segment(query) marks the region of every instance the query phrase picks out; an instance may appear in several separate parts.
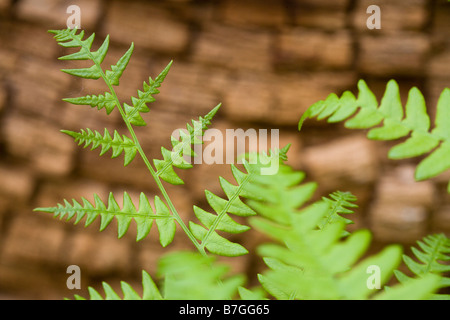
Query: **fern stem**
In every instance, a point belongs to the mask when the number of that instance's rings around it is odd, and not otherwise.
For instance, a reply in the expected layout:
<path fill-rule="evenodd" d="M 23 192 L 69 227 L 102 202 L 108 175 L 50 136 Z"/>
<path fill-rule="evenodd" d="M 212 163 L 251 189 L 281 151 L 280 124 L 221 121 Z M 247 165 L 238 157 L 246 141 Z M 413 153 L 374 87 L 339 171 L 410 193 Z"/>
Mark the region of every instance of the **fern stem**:
<path fill-rule="evenodd" d="M 203 256 L 207 255 L 204 249 L 198 242 L 184 222 L 178 213 L 160 180 L 150 163 L 140 144 L 138 139 L 133 128 L 124 111 L 116 93 L 112 85 L 106 76 L 103 70 L 100 65 L 87 47 L 80 41 L 78 41 L 81 47 L 84 47 L 88 53 L 89 56 L 99 70 L 102 78 L 109 89 L 114 98 L 117 107 L 131 135 L 137 149 L 140 155 L 158 186 L 171 211 L 174 218 L 178 223 L 194 245 L 197 249 Z M 73 38 L 78 40 L 76 37 Z"/>
<path fill-rule="evenodd" d="M 116 101 L 116 104 L 121 115 L 130 133 L 138 151 L 140 155 L 152 176 L 161 192 L 169 207 L 175 219 L 189 238 L 193 243 L 197 249 L 202 255 L 206 256 L 205 250 L 200 245 L 184 222 L 181 218 L 172 202 L 159 177 L 156 173 L 141 146 L 135 133 L 135 132 L 124 111 L 111 84 L 109 84 L 103 72 L 102 73 L 102 77 L 107 84 Z"/>
<path fill-rule="evenodd" d="M 130 123 L 125 117 L 124 111 L 119 108 L 119 110 L 129 130 L 136 145 L 138 151 L 143 160 L 151 174 L 158 186 L 171 211 L 172 211 L 174 218 L 178 223 L 186 234 L 190 239 L 198 250 L 202 255 L 206 256 L 206 252 L 200 245 L 184 222 L 181 218 L 172 202 L 159 177 L 151 165 L 147 157 L 139 143 L 136 135 Z"/>

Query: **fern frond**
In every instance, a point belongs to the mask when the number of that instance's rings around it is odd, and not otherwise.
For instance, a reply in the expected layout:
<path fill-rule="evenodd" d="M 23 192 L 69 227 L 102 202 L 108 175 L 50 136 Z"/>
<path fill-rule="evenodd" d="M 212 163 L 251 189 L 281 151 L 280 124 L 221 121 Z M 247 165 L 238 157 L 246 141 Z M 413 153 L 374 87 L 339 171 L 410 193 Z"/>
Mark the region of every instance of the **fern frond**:
<path fill-rule="evenodd" d="M 357 199 L 354 195 L 349 192 L 336 191 L 329 195 L 330 198 L 323 197 L 322 199 L 329 204 L 329 211 L 327 214 L 319 224 L 318 226 L 321 230 L 325 228 L 332 223 L 336 221 L 343 221 L 346 225 L 350 224 L 354 224 L 352 220 L 345 218 L 340 215 L 345 214 L 350 214 L 355 213 L 350 208 L 356 208 L 359 206 L 354 203 Z M 349 235 L 348 231 L 344 230 L 343 236 Z"/>
<path fill-rule="evenodd" d="M 138 126 L 145 126 L 146 124 L 142 117 L 139 113 L 146 113 L 150 110 L 147 105 L 147 103 L 155 102 L 155 98 L 152 96 L 159 93 L 158 89 L 161 85 L 167 75 L 169 71 L 173 61 L 171 61 L 160 74 L 153 80 L 150 76 L 147 84 L 145 81 L 143 84 L 143 91 L 138 90 L 138 98 L 133 97 L 131 98 L 132 106 L 128 104 L 124 103 L 124 110 L 127 118 L 131 124 Z"/>
<path fill-rule="evenodd" d="M 156 176 L 169 183 L 176 185 L 184 184 L 184 181 L 178 176 L 174 170 L 174 166 L 180 169 L 185 169 L 192 168 L 192 164 L 184 159 L 185 156 L 196 156 L 195 152 L 192 149 L 192 145 L 201 144 L 204 142 L 199 138 L 203 136 L 205 131 L 211 123 L 212 119 L 222 104 L 219 104 L 203 117 L 199 117 L 199 120 L 192 120 L 192 126 L 189 124 L 186 125 L 187 133 L 180 129 L 180 140 L 172 136 L 171 139 L 171 143 L 173 148 L 171 152 L 162 146 L 161 151 L 164 160 L 154 159 L 153 161 L 156 168 Z"/>
<path fill-rule="evenodd" d="M 266 244 L 259 247 L 258 251 L 270 269 L 257 277 L 265 290 L 277 299 L 340 299 L 364 299 L 377 298 L 381 291 L 368 285 L 368 280 L 370 276 L 367 272 L 371 266 L 375 266 L 381 270 L 379 277 L 380 287 L 389 281 L 401 259 L 401 247 L 392 244 L 376 254 L 359 261 L 366 253 L 371 237 L 370 233 L 366 230 L 358 230 L 342 240 L 342 233 L 345 227 L 345 223 L 337 221 L 324 230 L 317 230 L 316 224 L 327 215 L 328 205 L 322 201 L 307 207 L 292 218 L 293 224 L 289 227 L 280 225 L 261 218 L 252 218 L 251 225 L 269 236 L 278 240 L 281 244 Z M 426 297 L 436 290 L 440 281 L 439 277 L 433 277 L 431 287 L 427 279 L 422 279 L 412 299 L 416 299 Z M 400 290 L 401 284 L 391 289 Z"/>
<path fill-rule="evenodd" d="M 175 234 L 176 225 L 173 217 L 167 207 L 158 196 L 155 196 L 155 213 L 152 208 L 148 199 L 143 192 L 140 195 L 138 210 L 134 205 L 128 193 L 124 191 L 123 202 L 123 207 L 120 208 L 112 193 L 109 194 L 108 202 L 107 206 L 98 195 L 94 194 L 94 205 L 84 198 L 82 198 L 82 203 L 72 199 L 72 204 L 68 201 L 64 199 L 64 204 L 59 204 L 55 207 L 37 208 L 33 211 L 52 213 L 56 219 L 58 217 L 61 221 L 64 217 L 68 221 L 75 217 L 74 224 L 77 224 L 86 216 L 85 227 L 89 226 L 98 218 L 100 218 L 100 231 L 103 231 L 112 221 L 115 217 L 118 223 L 118 238 L 124 237 L 129 228 L 132 220 L 136 221 L 137 229 L 136 242 L 144 239 L 149 233 L 155 219 L 160 235 L 160 243 L 164 247 L 171 243 Z"/>
<path fill-rule="evenodd" d="M 374 297 L 374 300 L 426 300 L 433 296 L 432 292 L 435 292 L 440 280 L 440 277 L 434 274 L 429 274 L 421 278 L 417 279 L 413 279 L 401 285 L 396 285 L 395 287 L 387 289 L 381 292 Z"/>
<path fill-rule="evenodd" d="M 450 88 L 444 89 L 438 101 L 434 128 L 430 130 L 430 120 L 422 93 L 414 86 L 409 92 L 408 99 L 404 110 L 400 98 L 398 84 L 393 80 L 389 81 L 380 104 L 378 104 L 376 97 L 364 81 L 360 80 L 358 84 L 358 99 L 349 91 L 344 92 L 340 98 L 335 93 L 331 94 L 325 99 L 314 104 L 304 113 L 299 122 L 299 131 L 305 119 L 316 117 L 320 120 L 326 118 L 330 122 L 340 122 L 346 120 L 345 127 L 355 129 L 370 129 L 367 135 L 369 139 L 380 140 L 392 140 L 407 137 L 406 141 L 398 144 L 391 148 L 388 154 L 389 159 L 402 159 L 415 157 L 427 154 L 429 155 L 418 164 L 415 173 L 416 180 L 424 180 L 437 176 L 450 168 Z M 375 127 L 382 123 L 381 127 Z"/>
<path fill-rule="evenodd" d="M 229 270 L 227 266 L 217 263 L 214 258 L 203 256 L 197 253 L 187 252 L 176 252 L 165 255 L 159 262 L 158 271 L 158 275 L 165 279 L 161 291 L 157 286 L 149 274 L 143 270 L 142 275 L 143 293 L 141 297 L 128 283 L 121 281 L 122 296 L 113 290 L 109 284 L 103 282 L 104 296 L 92 287 L 89 287 L 89 298 L 92 300 L 161 300 L 193 300 L 219 300 L 232 299 L 237 293 L 239 287 L 246 281 L 242 275 L 231 276 L 227 277 Z M 86 299 L 76 294 L 74 299 L 81 300 Z"/>
<path fill-rule="evenodd" d="M 380 276 L 380 286 L 389 281 L 401 260 L 401 248 L 397 246 L 389 246 L 379 253 L 361 260 L 366 253 L 372 236 L 368 230 L 359 230 L 345 237 L 342 236 L 349 221 L 341 217 L 337 213 L 350 213 L 350 209 L 356 206 L 353 202 L 356 198 L 350 193 L 338 192 L 331 195 L 330 199 L 326 198 L 302 208 L 311 199 L 316 188 L 316 183 L 301 184 L 304 178 L 304 172 L 295 171 L 289 166 L 281 162 L 277 175 L 268 176 L 259 175 L 252 179 L 252 183 L 248 184 L 245 189 L 252 192 L 247 203 L 259 216 L 250 218 L 250 225 L 276 241 L 276 243 L 262 244 L 257 250 L 270 270 L 258 276 L 261 286 L 276 299 L 359 299 L 376 298 L 380 290 L 376 290 L 367 285 L 367 267 L 374 265 L 378 266 L 382 272 Z M 429 279 L 419 283 L 420 290 L 415 293 L 417 298 L 430 294 Z M 432 283 L 437 286 L 438 278 L 433 278 Z M 394 290 L 400 290 L 397 286 Z"/>
<path fill-rule="evenodd" d="M 104 155 L 108 150 L 112 149 L 112 154 L 111 158 L 115 158 L 124 153 L 124 166 L 127 166 L 135 157 L 137 152 L 137 148 L 133 140 L 124 135 L 121 137 L 119 133 L 115 130 L 112 138 L 108 130 L 105 128 L 103 137 L 98 131 L 89 129 L 83 130 L 77 132 L 66 130 L 62 130 L 60 131 L 74 138 L 78 145 L 84 144 L 84 148 L 85 148 L 92 144 L 91 151 L 101 146 L 100 156 Z"/>
<path fill-rule="evenodd" d="M 113 111 L 116 105 L 116 101 L 114 97 L 111 93 L 107 92 L 103 95 L 89 95 L 81 97 L 71 98 L 66 98 L 62 100 L 76 105 L 88 105 L 92 107 L 92 108 L 97 107 L 98 110 L 100 110 L 104 107 L 108 115 Z"/>
<path fill-rule="evenodd" d="M 419 261 L 418 263 L 407 255 L 403 255 L 403 260 L 404 262 L 411 272 L 419 278 L 421 278 L 431 273 L 441 275 L 450 272 L 450 265 L 443 263 L 450 261 L 450 239 L 443 234 L 433 234 L 425 237 L 420 241 L 416 241 L 420 249 L 413 247 L 411 249 L 414 255 Z M 395 270 L 395 274 L 398 280 L 402 283 L 406 283 L 412 279 L 399 270 Z M 450 287 L 450 278 L 443 276 L 441 280 L 441 288 Z M 434 294 L 431 299 L 443 299 L 450 300 L 450 295 L 440 294 Z"/>
<path fill-rule="evenodd" d="M 171 300 L 189 299 L 192 300 L 215 300 L 232 299 L 238 292 L 238 288 L 243 285 L 245 281 L 245 277 L 239 274 L 235 275 L 227 276 L 230 270 L 229 266 L 219 263 L 215 257 L 207 257 L 195 252 L 182 251 L 167 254 L 160 259 L 158 265 L 158 275 L 164 278 L 164 298 Z"/>
<path fill-rule="evenodd" d="M 88 287 L 89 297 L 90 300 L 161 300 L 163 299 L 159 290 L 155 283 L 151 277 L 146 271 L 142 271 L 142 281 L 143 293 L 141 297 L 127 282 L 121 281 L 122 298 L 117 294 L 108 283 L 102 281 L 102 285 L 104 292 L 105 296 L 104 297 L 96 290 L 92 287 Z M 79 295 L 75 295 L 75 300 L 85 300 L 87 299 Z"/>

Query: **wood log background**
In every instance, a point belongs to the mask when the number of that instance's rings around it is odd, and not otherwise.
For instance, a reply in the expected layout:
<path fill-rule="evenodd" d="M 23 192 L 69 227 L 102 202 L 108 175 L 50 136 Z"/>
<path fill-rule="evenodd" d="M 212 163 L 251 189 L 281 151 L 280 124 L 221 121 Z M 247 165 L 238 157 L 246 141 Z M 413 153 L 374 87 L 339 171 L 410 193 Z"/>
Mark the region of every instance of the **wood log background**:
<path fill-rule="evenodd" d="M 37 206 L 53 206 L 65 199 L 91 198 L 94 192 L 104 198 L 112 190 L 117 196 L 126 191 L 136 200 L 141 190 L 150 197 L 158 192 L 139 159 L 124 169 L 122 160 L 77 147 L 70 138 L 60 133 L 60 129 L 77 130 L 87 128 L 102 131 L 104 127 L 125 132 L 117 113 L 107 117 L 103 111 L 63 103 L 62 98 L 98 93 L 106 87 L 99 81 L 76 79 L 59 71 L 67 65 L 56 58 L 64 53 L 46 30 L 66 28 L 66 8 L 73 3 L 80 7 L 82 28 L 97 34 L 96 45 L 109 33 L 111 37 L 110 51 L 104 63 L 109 65 L 114 63 L 134 41 L 135 51 L 118 90 L 122 101 L 127 101 L 149 76 L 155 77 L 171 59 L 174 63 L 148 116 L 148 127 L 138 129 L 137 134 L 150 158 L 160 158 L 160 146 L 169 147 L 171 132 L 194 118 L 203 115 L 220 102 L 224 104 L 212 125 L 220 130 L 239 128 L 280 129 L 280 145 L 292 143 L 288 162 L 296 169 L 306 171 L 308 181 L 317 181 L 320 187 L 316 196 L 324 196 L 336 190 L 351 191 L 359 198 L 354 228 L 366 227 L 373 231 L 375 246 L 394 242 L 404 244 L 406 250 L 418 239 L 432 232 L 450 232 L 450 199 L 445 190 L 450 174 L 419 183 L 412 181 L 416 160 L 390 161 L 386 156 L 391 143 L 369 141 L 362 130 L 346 130 L 339 124 L 331 125 L 313 120 L 307 121 L 301 133 L 295 128 L 300 116 L 313 103 L 333 92 L 339 94 L 346 89 L 355 91 L 357 80 L 364 79 L 380 99 L 389 78 L 399 82 L 404 102 L 409 88 L 416 86 L 424 92 L 431 115 L 442 90 L 450 85 L 450 3 L 443 0 L 376 1 L 368 0 L 239 0 L 206 1 L 202 0 L 128 1 L 112 0 L 0 0 L 0 298 L 60 299 L 78 294 L 85 295 L 88 284 L 99 288 L 100 281 L 108 281 L 115 288 L 122 279 L 140 288 L 141 269 L 154 272 L 157 258 L 168 250 L 191 249 L 181 232 L 167 250 L 160 248 L 154 230 L 148 239 L 138 243 L 134 240 L 134 225 L 123 239 L 117 240 L 114 226 L 99 234 L 96 224 L 88 228 L 55 220 L 49 215 L 31 212 Z M 221 194 L 217 176 L 232 178 L 228 165 L 201 165 L 180 174 L 187 183 L 181 187 L 167 186 L 176 206 L 186 219 L 193 219 L 192 204 L 205 205 L 204 189 Z M 224 259 L 232 264 L 233 270 L 253 275 L 261 265 L 259 256 L 249 255 L 235 259 Z M 81 266 L 83 289 L 75 292 L 66 288 L 66 267 L 72 264 Z M 381 7 L 381 30 L 370 30 L 366 27 L 367 7 L 375 3 Z M 251 231 L 236 238 L 252 250 L 264 238 Z"/>

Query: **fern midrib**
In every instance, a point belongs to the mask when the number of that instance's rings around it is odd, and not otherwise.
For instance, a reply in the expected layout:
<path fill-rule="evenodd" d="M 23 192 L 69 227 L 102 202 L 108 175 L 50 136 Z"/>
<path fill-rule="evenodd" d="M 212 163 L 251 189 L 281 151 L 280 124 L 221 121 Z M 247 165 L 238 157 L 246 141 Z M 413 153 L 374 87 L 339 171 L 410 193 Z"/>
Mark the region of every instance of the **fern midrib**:
<path fill-rule="evenodd" d="M 437 261 L 437 257 L 440 252 L 439 248 L 444 244 L 445 241 L 446 240 L 441 237 L 440 236 L 435 246 L 433 246 L 432 254 L 428 256 L 431 258 L 427 261 L 425 272 L 424 274 L 427 274 L 431 272 L 431 266 L 433 261 Z"/>
<path fill-rule="evenodd" d="M 330 214 L 328 215 L 326 220 L 322 228 L 325 228 L 331 221 L 334 215 L 337 215 L 337 212 L 341 205 L 342 199 L 339 198 L 339 199 L 335 204 L 332 209 Z"/>
<path fill-rule="evenodd" d="M 78 37 L 74 36 L 79 45 L 87 51 L 90 58 L 94 63 L 98 69 L 100 73 L 102 78 L 105 82 L 114 98 L 117 107 L 130 133 L 138 151 L 140 155 L 147 167 L 168 205 L 175 219 L 197 249 L 202 255 L 206 255 L 205 250 L 200 245 L 189 229 L 181 218 L 173 204 L 159 178 L 156 174 L 141 146 L 138 140 L 133 128 L 124 111 L 113 87 L 100 65 L 96 60 L 89 48 L 87 48 L 84 44 Z"/>
<path fill-rule="evenodd" d="M 210 236 L 216 229 L 222 218 L 228 211 L 233 201 L 239 196 L 242 189 L 247 183 L 249 181 L 253 174 L 254 173 L 250 172 L 248 174 L 241 183 L 240 183 L 238 188 L 229 201 L 227 201 L 226 205 L 218 215 L 211 226 L 206 234 L 203 238 L 201 243 L 201 247 L 204 248 L 206 245 Z"/>
<path fill-rule="evenodd" d="M 108 209 L 104 210 L 96 208 L 81 208 L 83 209 L 75 208 L 67 209 L 67 207 L 63 208 L 57 208 L 53 210 L 49 211 L 59 215 L 63 215 L 67 213 L 72 214 L 83 212 L 87 214 L 95 214 L 99 215 L 102 214 L 119 215 L 133 217 L 153 219 L 161 219 L 174 218 L 173 216 L 150 214 L 135 213 L 124 211 L 108 211 Z M 35 209 L 39 211 L 39 208 Z"/>

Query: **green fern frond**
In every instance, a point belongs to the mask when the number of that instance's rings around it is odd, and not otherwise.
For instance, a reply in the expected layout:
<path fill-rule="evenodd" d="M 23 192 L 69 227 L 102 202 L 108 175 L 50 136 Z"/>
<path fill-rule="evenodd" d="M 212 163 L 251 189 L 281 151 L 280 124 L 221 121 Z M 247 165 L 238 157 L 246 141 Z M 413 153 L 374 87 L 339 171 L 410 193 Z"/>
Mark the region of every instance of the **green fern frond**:
<path fill-rule="evenodd" d="M 92 144 L 91 151 L 101 146 L 100 156 L 104 155 L 109 149 L 112 149 L 112 154 L 111 158 L 115 158 L 124 152 L 124 166 L 126 166 L 135 158 L 137 151 L 136 145 L 133 140 L 124 135 L 120 136 L 116 129 L 114 132 L 113 139 L 107 129 L 105 128 L 103 137 L 97 130 L 86 129 L 86 131 L 82 129 L 80 132 L 76 132 L 67 130 L 62 130 L 60 131 L 74 138 L 76 143 L 77 141 L 79 146 L 84 143 L 84 148 L 85 148 Z"/>
<path fill-rule="evenodd" d="M 142 271 L 142 283 L 143 291 L 142 296 L 137 293 L 127 282 L 121 281 L 122 298 L 117 294 L 108 283 L 102 281 L 102 285 L 104 292 L 104 297 L 96 290 L 92 287 L 88 287 L 89 297 L 90 300 L 161 300 L 163 299 L 160 292 L 158 288 L 151 277 L 146 271 Z M 79 295 L 75 295 L 75 300 L 85 300 L 87 299 Z"/>
<path fill-rule="evenodd" d="M 56 219 L 58 217 L 61 221 L 64 217 L 68 221 L 75 217 L 74 224 L 78 224 L 86 216 L 85 227 L 90 226 L 97 218 L 101 218 L 100 231 L 103 231 L 112 221 L 115 217 L 118 223 L 118 238 L 124 237 L 129 228 L 132 220 L 136 221 L 137 229 L 136 242 L 144 239 L 149 233 L 155 219 L 160 235 L 160 243 L 164 247 L 171 243 L 175 234 L 176 225 L 173 217 L 167 207 L 158 196 L 155 196 L 155 213 L 152 208 L 148 199 L 143 192 L 140 195 L 138 210 L 134 205 L 128 193 L 124 191 L 123 202 L 123 207 L 120 208 L 112 193 L 109 194 L 108 202 L 107 206 L 98 195 L 94 194 L 94 205 L 84 198 L 81 199 L 82 203 L 72 200 L 72 204 L 68 201 L 64 199 L 64 204 L 59 204 L 55 207 L 37 208 L 33 211 L 52 213 Z"/>
<path fill-rule="evenodd" d="M 280 225 L 263 218 L 252 218 L 251 225 L 281 243 L 279 244 L 264 244 L 257 249 L 270 269 L 257 277 L 265 290 L 277 299 L 337 299 L 367 299 L 376 298 L 384 292 L 371 287 L 368 282 L 370 276 L 368 272 L 370 266 L 375 266 L 383 271 L 379 273 L 379 283 L 380 287 L 389 281 L 401 259 L 401 247 L 392 244 L 376 254 L 359 261 L 365 255 L 372 235 L 366 230 L 358 230 L 342 240 L 342 233 L 345 227 L 345 223 L 339 221 L 332 224 L 324 230 L 317 230 L 316 225 L 328 213 L 328 205 L 322 201 L 307 207 L 292 218 L 293 224 L 289 227 Z M 433 277 L 431 287 L 428 279 L 422 279 L 413 295 L 412 300 L 426 297 L 436 290 L 440 281 L 439 277 Z M 390 290 L 401 290 L 401 285 L 395 286 Z"/>
<path fill-rule="evenodd" d="M 185 156 L 191 157 L 196 155 L 192 149 L 192 145 L 203 144 L 203 141 L 198 137 L 203 137 L 205 131 L 211 123 L 212 119 L 222 104 L 219 104 L 203 117 L 199 117 L 198 121 L 192 119 L 192 126 L 189 124 L 186 125 L 187 133 L 180 129 L 180 140 L 172 136 L 171 139 L 171 143 L 173 148 L 171 152 L 162 146 L 161 150 L 164 160 L 154 159 L 153 161 L 157 171 L 156 176 L 169 183 L 176 185 L 184 184 L 184 181 L 178 176 L 174 170 L 174 166 L 180 169 L 187 169 L 192 167 L 191 163 L 184 159 Z"/>
<path fill-rule="evenodd" d="M 207 257 L 195 252 L 181 251 L 167 254 L 160 259 L 158 265 L 158 275 L 164 278 L 164 298 L 171 300 L 189 299 L 192 300 L 226 300 L 231 299 L 237 295 L 239 287 L 243 285 L 245 281 L 245 277 L 239 274 L 235 275 L 227 276 L 230 270 L 229 266 L 218 262 L 216 257 Z"/>
<path fill-rule="evenodd" d="M 364 81 L 360 80 L 358 84 L 359 93 L 357 98 L 349 91 L 344 92 L 340 98 L 334 93 L 329 95 L 325 100 L 315 103 L 304 113 L 299 122 L 299 131 L 305 119 L 316 117 L 320 120 L 326 118 L 328 122 L 340 122 L 346 120 L 345 127 L 355 129 L 370 129 L 367 135 L 369 139 L 380 140 L 392 140 L 407 137 L 406 141 L 398 144 L 391 148 L 388 154 L 389 159 L 402 159 L 420 156 L 429 153 L 429 155 L 418 164 L 415 173 L 416 180 L 424 180 L 438 175 L 450 168 L 450 88 L 444 89 L 438 101 L 434 128 L 430 130 L 430 120 L 422 93 L 414 86 L 409 92 L 408 99 L 404 110 L 401 101 L 398 85 L 394 80 L 390 80 L 387 84 L 386 90 L 380 104 L 378 104 L 376 97 Z M 382 126 L 375 127 L 382 123 Z M 353 116 L 359 110 L 358 114 Z"/>
<path fill-rule="evenodd" d="M 432 292 L 435 292 L 440 280 L 440 277 L 434 274 L 429 274 L 421 278 L 417 279 L 413 279 L 401 285 L 396 285 L 395 287 L 387 289 L 377 294 L 373 299 L 376 300 L 426 300 L 433 296 Z"/>
<path fill-rule="evenodd" d="M 450 265 L 444 263 L 450 261 L 450 239 L 443 234 L 435 234 L 424 237 L 422 241 L 416 241 L 420 249 L 413 247 L 411 249 L 414 255 L 419 261 L 418 263 L 407 255 L 403 255 L 403 260 L 404 262 L 411 272 L 419 278 L 421 278 L 431 273 L 441 275 L 450 272 Z M 413 279 L 402 272 L 398 270 L 395 270 L 395 274 L 397 278 L 401 283 L 405 283 Z M 443 276 L 441 280 L 441 288 L 450 287 L 450 278 Z M 446 294 L 434 294 L 431 299 L 443 299 L 450 300 L 450 295 Z"/>
<path fill-rule="evenodd" d="M 149 274 L 143 270 L 142 275 L 143 293 L 141 297 L 128 283 L 121 281 L 122 296 L 115 292 L 110 285 L 104 282 L 102 284 L 104 292 L 104 296 L 92 287 L 88 287 L 90 300 L 161 300 L 184 300 L 188 297 L 189 300 L 224 300 L 232 299 L 237 293 L 239 287 L 246 281 L 242 275 L 230 276 L 226 277 L 229 270 L 227 266 L 217 263 L 215 259 L 211 257 L 206 257 L 197 253 L 187 252 L 176 252 L 165 255 L 159 262 L 158 274 L 164 281 L 161 291 L 157 286 Z M 86 299 L 76 294 L 74 299 L 81 300 Z"/>
<path fill-rule="evenodd" d="M 97 107 L 98 111 L 104 107 L 108 115 L 113 111 L 116 105 L 116 101 L 114 97 L 111 93 L 107 92 L 103 95 L 89 95 L 81 97 L 71 98 L 66 98 L 62 100 L 76 105 L 88 105 L 92 107 L 92 108 Z"/>
<path fill-rule="evenodd" d="M 343 221 L 346 225 L 355 223 L 352 220 L 345 218 L 340 215 L 345 214 L 350 214 L 355 213 L 350 208 L 356 208 L 359 206 L 354 203 L 357 199 L 354 195 L 349 192 L 336 191 L 329 195 L 330 198 L 323 197 L 322 200 L 329 204 L 329 211 L 327 214 L 319 224 L 318 226 L 321 230 L 325 228 L 332 223 L 336 221 Z M 344 230 L 343 236 L 349 235 L 348 231 Z"/>
<path fill-rule="evenodd" d="M 380 290 L 376 290 L 367 285 L 367 267 L 375 265 L 383 271 L 380 277 L 380 286 L 388 281 L 401 260 L 401 248 L 397 246 L 389 246 L 379 253 L 361 261 L 367 250 L 372 236 L 368 230 L 359 230 L 343 238 L 344 230 L 349 220 L 339 217 L 338 213 L 350 213 L 349 208 L 355 207 L 355 198 L 351 193 L 338 192 L 331 195 L 330 199 L 326 198 L 302 208 L 311 199 L 316 188 L 316 183 L 301 184 L 304 178 L 304 173 L 293 169 L 281 161 L 278 173 L 272 176 L 257 175 L 244 189 L 252 193 L 247 203 L 259 216 L 250 218 L 250 225 L 278 242 L 261 245 L 258 250 L 269 270 L 258 276 L 261 285 L 269 294 L 278 299 L 359 299 L 376 298 Z M 430 293 L 429 279 L 419 283 L 420 290 L 416 291 L 416 297 L 422 297 Z M 439 278 L 433 278 L 432 283 L 436 284 Z M 400 290 L 397 286 L 394 290 Z"/>
<path fill-rule="evenodd" d="M 142 117 L 139 113 L 146 113 L 150 110 L 147 105 L 147 103 L 155 102 L 155 98 L 152 96 L 159 93 L 158 89 L 161 85 L 167 75 L 169 71 L 173 61 L 171 61 L 160 74 L 153 80 L 150 76 L 147 84 L 145 81 L 143 84 L 143 91 L 138 90 L 138 98 L 133 97 L 131 98 L 132 106 L 124 103 L 124 108 L 127 118 L 131 124 L 138 126 L 145 126 L 146 124 Z"/>

